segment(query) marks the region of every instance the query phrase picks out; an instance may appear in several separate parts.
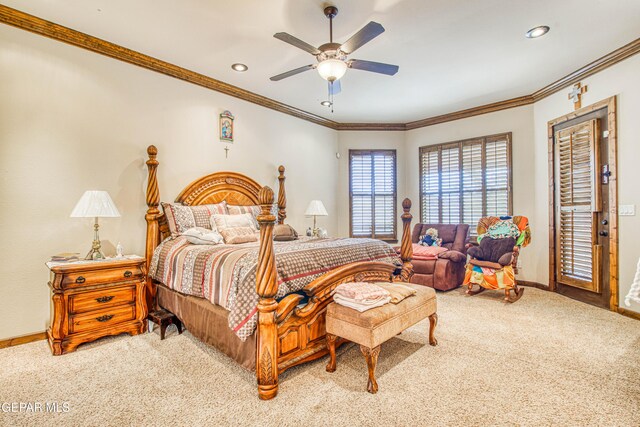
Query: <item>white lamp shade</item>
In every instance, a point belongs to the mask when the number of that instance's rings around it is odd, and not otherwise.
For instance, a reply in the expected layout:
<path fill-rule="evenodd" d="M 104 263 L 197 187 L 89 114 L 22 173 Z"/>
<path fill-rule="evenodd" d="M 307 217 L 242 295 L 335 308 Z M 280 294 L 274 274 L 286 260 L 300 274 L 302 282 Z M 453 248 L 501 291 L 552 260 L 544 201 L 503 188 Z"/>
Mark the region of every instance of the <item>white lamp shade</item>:
<path fill-rule="evenodd" d="M 86 191 L 76 205 L 71 214 L 70 217 L 120 217 L 120 213 L 107 192 L 105 191 L 101 191 L 89 190 L 91 191 Z"/>
<path fill-rule="evenodd" d="M 328 214 L 323 204 L 320 200 L 312 200 L 309 205 L 305 213 L 306 216 L 328 216 Z"/>
<path fill-rule="evenodd" d="M 344 61 L 336 59 L 328 59 L 319 63 L 317 67 L 318 72 L 322 78 L 326 80 L 331 81 L 339 80 L 345 74 L 347 69 L 347 65 Z"/>

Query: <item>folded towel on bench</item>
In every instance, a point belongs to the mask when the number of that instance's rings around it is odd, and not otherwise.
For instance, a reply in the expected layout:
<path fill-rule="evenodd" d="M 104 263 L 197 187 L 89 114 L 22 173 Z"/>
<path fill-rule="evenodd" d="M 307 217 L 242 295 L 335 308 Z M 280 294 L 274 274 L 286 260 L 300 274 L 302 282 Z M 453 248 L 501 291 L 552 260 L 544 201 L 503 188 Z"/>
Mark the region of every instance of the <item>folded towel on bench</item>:
<path fill-rule="evenodd" d="M 408 297 L 416 294 L 416 290 L 408 286 L 396 282 L 392 283 L 386 282 L 376 282 L 375 285 L 389 292 L 391 298 L 390 303 L 397 304 L 403 300 Z"/>
<path fill-rule="evenodd" d="M 338 285 L 334 291 L 334 295 L 338 295 L 355 301 L 376 300 L 381 297 L 385 297 L 389 296 L 389 292 L 371 283 L 365 282 L 349 282 Z"/>
<path fill-rule="evenodd" d="M 360 300 L 356 300 L 351 298 L 345 297 L 341 295 L 336 293 L 333 297 L 336 303 L 356 310 L 362 312 L 378 307 L 388 304 L 391 300 L 391 296 L 381 296 L 374 299 Z"/>

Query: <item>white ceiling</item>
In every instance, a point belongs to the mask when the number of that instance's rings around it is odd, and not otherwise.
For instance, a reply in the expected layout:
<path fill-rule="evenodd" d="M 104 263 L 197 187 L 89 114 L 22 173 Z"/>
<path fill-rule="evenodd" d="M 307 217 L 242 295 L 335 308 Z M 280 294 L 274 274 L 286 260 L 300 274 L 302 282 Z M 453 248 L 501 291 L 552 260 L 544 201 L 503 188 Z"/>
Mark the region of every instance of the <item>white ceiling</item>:
<path fill-rule="evenodd" d="M 344 122 L 407 122 L 532 93 L 580 67 L 640 37 L 640 0 L 338 0 L 331 2 L 312 0 L 47 0 L 3 0 L 6 5 L 195 71 L 335 121 Z M 349 56 L 353 58 L 397 64 L 401 70 L 393 77 L 349 69 L 342 80 L 342 93 L 336 96 L 334 114 L 318 103 L 326 97 L 326 83 L 314 70 L 277 82 L 269 81 L 270 76 L 315 62 L 311 55 L 272 37 L 275 32 L 287 32 L 315 46 L 328 42 L 328 21 L 321 10 L 328 4 L 336 5 L 340 12 L 334 20 L 334 39 L 341 43 L 371 20 L 382 24 L 387 31 Z M 551 31 L 541 39 L 525 39 L 524 32 L 537 25 L 550 25 Z M 247 64 L 250 70 L 242 74 L 232 71 L 230 65 L 236 61 Z"/>

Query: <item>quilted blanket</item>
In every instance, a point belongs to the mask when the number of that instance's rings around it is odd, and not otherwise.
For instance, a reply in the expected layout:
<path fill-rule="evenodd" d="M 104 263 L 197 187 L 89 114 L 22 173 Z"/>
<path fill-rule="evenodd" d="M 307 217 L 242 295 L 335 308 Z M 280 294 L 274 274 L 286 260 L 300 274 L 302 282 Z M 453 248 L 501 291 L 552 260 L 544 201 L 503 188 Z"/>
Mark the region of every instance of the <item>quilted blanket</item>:
<path fill-rule="evenodd" d="M 183 237 L 165 240 L 155 250 L 149 272 L 152 278 L 181 293 L 204 298 L 229 310 L 229 326 L 243 342 L 255 331 L 257 323 L 257 305 L 259 298 L 256 291 L 256 272 L 258 257 L 258 243 L 251 243 L 231 245 L 193 245 Z M 349 263 L 371 261 L 381 261 L 400 266 L 401 262 L 393 248 L 386 243 L 372 239 L 335 238 L 329 239 L 304 239 L 288 242 L 274 242 L 278 287 L 276 298 L 281 298 L 290 293 L 298 291 L 326 272 Z"/>

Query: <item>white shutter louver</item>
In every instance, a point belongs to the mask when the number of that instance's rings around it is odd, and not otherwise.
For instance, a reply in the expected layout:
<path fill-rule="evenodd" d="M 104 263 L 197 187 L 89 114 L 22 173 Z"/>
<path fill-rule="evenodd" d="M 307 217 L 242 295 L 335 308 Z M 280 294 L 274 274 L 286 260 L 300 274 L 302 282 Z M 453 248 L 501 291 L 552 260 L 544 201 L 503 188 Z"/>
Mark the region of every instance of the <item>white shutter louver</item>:
<path fill-rule="evenodd" d="M 475 234 L 477 222 L 482 216 L 501 216 L 511 214 L 511 133 L 503 134 L 420 148 L 420 156 L 421 222 L 426 223 L 465 223 L 471 226 L 471 235 Z"/>
<path fill-rule="evenodd" d="M 351 210 L 351 237 L 370 237 L 382 239 L 396 239 L 396 159 L 395 150 L 374 150 L 368 151 L 350 150 L 350 188 Z"/>
<path fill-rule="evenodd" d="M 422 201 L 421 205 L 422 219 L 422 223 L 436 223 L 440 222 L 439 193 L 439 151 L 437 148 L 434 150 L 424 150 L 421 156 L 421 183 Z"/>

